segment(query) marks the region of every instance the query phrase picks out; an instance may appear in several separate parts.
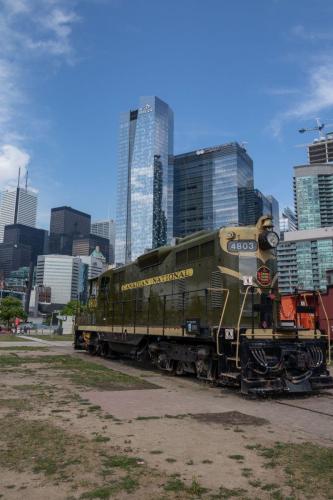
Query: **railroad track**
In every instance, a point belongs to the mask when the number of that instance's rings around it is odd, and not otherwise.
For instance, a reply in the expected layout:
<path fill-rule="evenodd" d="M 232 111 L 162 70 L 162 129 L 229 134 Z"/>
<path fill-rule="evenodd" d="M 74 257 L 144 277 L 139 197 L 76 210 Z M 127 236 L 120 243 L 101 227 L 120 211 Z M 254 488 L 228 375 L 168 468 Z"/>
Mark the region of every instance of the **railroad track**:
<path fill-rule="evenodd" d="M 288 403 L 284 401 L 275 401 L 276 403 L 281 405 L 288 406 L 290 407 L 299 409 L 313 413 L 330 417 L 331 418 L 333 418 L 333 411 L 330 413 L 322 411 L 304 407 L 296 404 Z M 330 393 L 329 397 L 333 397 Z"/>

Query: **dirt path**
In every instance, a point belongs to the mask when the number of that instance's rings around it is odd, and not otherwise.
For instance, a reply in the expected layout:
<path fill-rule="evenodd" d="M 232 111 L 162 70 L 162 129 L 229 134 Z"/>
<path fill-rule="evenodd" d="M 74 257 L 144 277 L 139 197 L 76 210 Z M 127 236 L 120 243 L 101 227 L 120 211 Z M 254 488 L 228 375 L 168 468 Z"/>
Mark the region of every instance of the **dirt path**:
<path fill-rule="evenodd" d="M 44 350 L 28 351 L 0 351 L 0 367 L 2 384 L 0 404 L 0 418 L 2 425 L 0 444 L 2 451 L 0 460 L 1 472 L 0 499 L 45 499 L 124 498 L 141 499 L 206 498 L 210 499 L 239 498 L 281 499 L 288 498 L 329 498 L 329 491 L 333 496 L 333 391 L 318 397 L 260 401 L 243 399 L 237 392 L 208 386 L 192 379 L 167 376 L 154 371 L 122 362 L 93 358 L 81 353 L 73 353 L 69 347 L 51 345 Z M 310 479 L 316 469 L 316 482 Z"/>

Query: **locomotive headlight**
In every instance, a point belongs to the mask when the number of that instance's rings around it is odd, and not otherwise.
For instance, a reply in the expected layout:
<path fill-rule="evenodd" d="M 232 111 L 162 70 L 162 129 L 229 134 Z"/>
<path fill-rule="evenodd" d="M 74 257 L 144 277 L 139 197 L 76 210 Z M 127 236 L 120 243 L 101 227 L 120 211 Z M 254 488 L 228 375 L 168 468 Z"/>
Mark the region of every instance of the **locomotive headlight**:
<path fill-rule="evenodd" d="M 266 232 L 260 234 L 259 237 L 259 245 L 262 250 L 265 250 L 277 247 L 279 243 L 279 239 L 278 234 L 272 231 L 264 231 Z"/>

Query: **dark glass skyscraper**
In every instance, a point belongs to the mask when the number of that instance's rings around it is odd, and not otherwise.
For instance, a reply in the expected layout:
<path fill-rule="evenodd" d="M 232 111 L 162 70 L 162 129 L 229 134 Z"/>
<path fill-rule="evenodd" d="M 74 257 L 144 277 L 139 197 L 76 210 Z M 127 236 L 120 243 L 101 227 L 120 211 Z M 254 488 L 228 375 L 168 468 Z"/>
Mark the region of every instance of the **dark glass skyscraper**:
<path fill-rule="evenodd" d="M 173 161 L 174 167 L 174 210 L 173 214 L 174 236 L 183 236 L 202 229 L 212 229 L 228 225 L 249 224 L 249 211 L 250 194 L 254 194 L 253 183 L 253 161 L 242 146 L 235 142 L 210 148 L 203 149 L 175 156 Z"/>
<path fill-rule="evenodd" d="M 49 253 L 54 254 L 72 255 L 73 240 L 80 237 L 89 237 L 90 235 L 91 216 L 87 214 L 67 206 L 63 206 L 51 209 L 50 233 L 49 246 Z"/>
<path fill-rule="evenodd" d="M 168 213 L 168 209 L 171 205 L 169 197 L 172 192 L 169 159 L 173 152 L 173 113 L 169 106 L 157 97 L 140 97 L 140 108 L 121 114 L 118 168 L 117 202 L 116 245 L 116 263 L 123 263 L 130 262 L 146 251 L 166 243 L 172 221 L 172 213 Z"/>

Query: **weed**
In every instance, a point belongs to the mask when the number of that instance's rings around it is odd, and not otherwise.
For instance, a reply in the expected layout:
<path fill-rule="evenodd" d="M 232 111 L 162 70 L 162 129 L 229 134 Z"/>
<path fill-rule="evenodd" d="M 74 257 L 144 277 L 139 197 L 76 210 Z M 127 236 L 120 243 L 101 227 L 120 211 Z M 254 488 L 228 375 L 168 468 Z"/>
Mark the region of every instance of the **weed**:
<path fill-rule="evenodd" d="M 175 463 L 177 460 L 173 458 L 166 458 L 166 460 L 165 458 L 166 462 L 171 463 Z"/>
<path fill-rule="evenodd" d="M 173 477 L 174 478 L 170 478 L 164 486 L 164 490 L 167 491 L 171 491 L 175 492 L 184 491 L 186 488 L 186 486 L 184 482 L 177 478 Z"/>
<path fill-rule="evenodd" d="M 97 435 L 93 440 L 94 442 L 103 443 L 101 442 L 106 442 L 110 441 L 110 438 L 105 436 L 99 435 Z"/>
<path fill-rule="evenodd" d="M 248 481 L 249 485 L 251 485 L 251 486 L 256 488 L 261 487 L 261 481 L 257 479 L 256 480 L 252 480 Z"/>
<path fill-rule="evenodd" d="M 151 454 L 158 455 L 156 454 L 161 454 L 164 452 L 161 450 L 151 450 L 150 453 Z"/>
<path fill-rule="evenodd" d="M 240 469 L 242 470 L 242 476 L 247 478 L 252 476 L 252 472 L 253 473 L 251 468 L 244 468 Z"/>
<path fill-rule="evenodd" d="M 279 485 L 274 483 L 268 483 L 264 485 L 260 488 L 264 491 L 270 491 L 275 490 L 279 488 Z"/>
<path fill-rule="evenodd" d="M 193 495 L 197 497 L 200 496 L 208 491 L 206 488 L 202 487 L 198 481 L 194 478 L 193 477 L 191 485 L 187 488 L 187 490 L 191 496 L 192 495 Z"/>
<path fill-rule="evenodd" d="M 139 461 L 140 463 L 141 459 L 136 457 L 129 457 L 125 455 L 116 455 L 112 456 L 104 455 L 103 458 L 103 465 L 106 467 L 118 467 L 127 470 L 132 468 L 133 467 L 137 467 Z"/>
<path fill-rule="evenodd" d="M 109 499 L 112 494 L 114 490 L 114 488 L 110 486 L 104 486 L 106 487 L 101 487 L 95 488 L 95 489 L 88 492 L 83 493 L 80 497 L 80 499 L 90 499 L 88 500 L 95 499 L 99 499 L 103 500 L 105 499 Z"/>
<path fill-rule="evenodd" d="M 239 461 L 244 460 L 245 457 L 243 455 L 237 454 L 232 454 L 234 455 L 229 455 L 228 458 Z"/>
<path fill-rule="evenodd" d="M 219 493 L 216 495 L 211 495 L 210 499 L 215 500 L 217 500 L 228 499 L 238 497 L 242 497 L 246 494 L 246 490 L 239 488 L 230 489 L 222 486 L 219 489 Z"/>
<path fill-rule="evenodd" d="M 204 464 L 212 464 L 213 462 L 213 461 L 209 459 L 205 459 L 201 462 Z"/>
<path fill-rule="evenodd" d="M 135 420 L 150 420 L 159 419 L 162 417 L 158 416 L 139 416 L 135 418 L 137 419 Z"/>
<path fill-rule="evenodd" d="M 101 410 L 101 406 L 97 405 L 92 405 L 90 406 L 86 409 L 90 412 L 98 411 Z"/>

